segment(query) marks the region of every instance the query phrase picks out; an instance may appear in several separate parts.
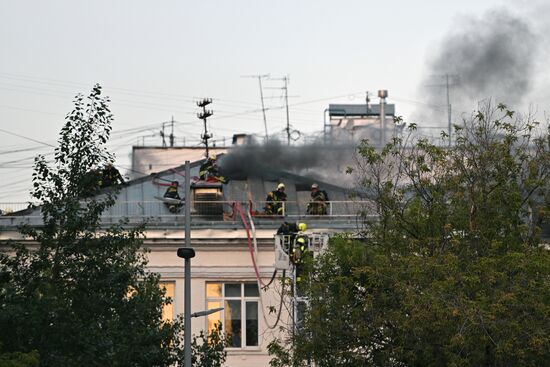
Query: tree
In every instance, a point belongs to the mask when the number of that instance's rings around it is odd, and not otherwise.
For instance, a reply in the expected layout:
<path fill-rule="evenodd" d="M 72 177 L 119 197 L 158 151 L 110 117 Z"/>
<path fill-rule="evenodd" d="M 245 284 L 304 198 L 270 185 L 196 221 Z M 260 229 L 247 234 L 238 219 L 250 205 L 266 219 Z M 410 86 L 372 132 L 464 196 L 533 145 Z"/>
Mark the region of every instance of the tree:
<path fill-rule="evenodd" d="M 15 352 L 11 353 L 3 353 L 0 347 L 0 367 L 39 367 L 39 360 L 37 351 L 32 351 L 28 353 Z"/>
<path fill-rule="evenodd" d="M 100 218 L 103 211 L 115 201 L 117 184 L 104 191 L 101 173 L 106 168 L 111 169 L 115 159 L 104 147 L 110 136 L 112 117 L 108 105 L 109 99 L 101 97 L 101 88 L 97 84 L 86 99 L 81 95 L 76 97 L 74 110 L 67 115 L 65 124 L 61 132 L 52 167 L 48 164 L 43 156 L 36 157 L 33 178 L 33 196 L 41 202 L 43 224 L 40 228 L 22 227 L 21 232 L 30 239 L 36 248 L 13 242 L 8 252 L 0 255 L 0 342 L 6 353 L 38 353 L 41 366 L 172 366 L 182 354 L 182 321 L 162 322 L 162 307 L 170 302 L 159 285 L 159 275 L 146 271 L 147 260 L 142 245 L 142 227 L 126 228 L 123 223 L 106 228 L 101 227 Z"/>
<path fill-rule="evenodd" d="M 205 334 L 202 330 L 198 336 L 194 336 L 192 342 L 193 353 L 192 360 L 192 365 L 199 367 L 221 367 L 226 360 L 227 354 L 224 348 L 228 346 L 228 342 L 222 332 L 222 323 L 216 323 L 214 329 L 210 330 L 210 332 Z M 181 358 L 179 363 L 183 365 Z M 184 357 L 182 353 L 181 355 L 182 359 Z"/>
<path fill-rule="evenodd" d="M 373 201 L 368 213 L 376 211 L 377 221 L 365 221 L 361 241 L 345 237 L 333 238 L 327 251 L 313 262 L 309 274 L 310 309 L 305 318 L 303 328 L 296 333 L 287 349 L 277 350 L 282 357 L 275 358 L 274 365 L 285 358 L 290 358 L 286 365 L 302 365 L 310 358 L 320 366 L 399 366 L 544 365 L 550 358 L 550 288 L 549 283 L 550 265 L 549 248 L 540 239 L 541 227 L 548 218 L 547 196 L 549 187 L 550 143 L 548 131 L 538 131 L 536 122 L 530 117 L 520 117 L 503 105 L 494 108 L 488 105 L 461 126 L 456 126 L 455 144 L 450 147 L 437 146 L 424 139 L 396 137 L 380 151 L 365 141 L 358 147 L 359 157 L 356 170 L 360 184 Z"/>

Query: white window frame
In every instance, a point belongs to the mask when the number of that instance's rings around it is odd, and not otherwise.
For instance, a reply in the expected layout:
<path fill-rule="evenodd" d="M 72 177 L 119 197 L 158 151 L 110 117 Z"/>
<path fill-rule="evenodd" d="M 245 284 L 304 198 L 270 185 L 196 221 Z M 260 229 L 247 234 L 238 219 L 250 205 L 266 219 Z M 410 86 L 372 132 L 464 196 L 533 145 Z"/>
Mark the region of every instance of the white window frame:
<path fill-rule="evenodd" d="M 241 302 L 241 347 L 236 347 L 229 346 L 225 349 L 232 350 L 261 350 L 260 329 L 260 300 L 259 293 L 261 291 L 256 282 L 250 281 L 234 281 L 228 280 L 226 281 L 207 281 L 205 284 L 205 309 L 208 309 L 208 302 L 220 302 L 222 308 L 225 306 L 225 301 L 232 300 L 237 300 Z M 246 345 L 247 336 L 246 333 L 246 304 L 250 302 L 255 302 L 257 306 L 257 345 L 251 346 Z M 233 296 L 229 298 L 225 296 L 225 284 L 239 284 L 241 288 L 241 293 L 240 297 Z M 209 297 L 207 293 L 207 288 L 208 284 L 221 284 L 221 290 L 222 292 L 221 297 Z M 245 284 L 254 284 L 258 289 L 258 296 L 245 296 Z M 222 323 L 222 330 L 225 334 L 225 309 L 220 312 L 220 319 Z M 208 330 L 208 316 L 205 319 L 206 328 L 204 329 Z"/>

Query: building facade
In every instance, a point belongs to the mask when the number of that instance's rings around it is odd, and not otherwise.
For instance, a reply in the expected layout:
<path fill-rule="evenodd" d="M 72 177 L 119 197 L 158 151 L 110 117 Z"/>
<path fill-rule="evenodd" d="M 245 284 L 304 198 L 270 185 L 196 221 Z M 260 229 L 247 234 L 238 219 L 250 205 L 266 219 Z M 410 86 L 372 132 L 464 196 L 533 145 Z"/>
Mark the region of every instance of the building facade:
<path fill-rule="evenodd" d="M 340 232 L 352 232 L 358 229 L 357 214 L 366 203 L 349 200 L 348 190 L 328 183 L 318 182 L 319 186 L 328 192 L 331 201 L 326 215 L 307 216 L 306 209 L 310 200 L 309 189 L 312 183 L 305 178 L 283 172 L 266 178 L 257 177 L 233 181 L 221 186 L 221 194 L 213 196 L 195 191 L 189 201 L 191 208 L 191 244 L 197 255 L 192 260 L 191 285 L 191 307 L 193 312 L 223 307 L 223 310 L 207 316 L 192 319 L 193 335 L 212 328 L 216 322 L 221 322 L 225 333 L 230 337 L 226 366 L 268 366 L 270 358 L 266 347 L 272 339 L 281 335 L 281 327 L 289 329 L 293 324 L 290 297 L 282 295 L 281 282 L 282 270 L 276 271 L 275 233 L 282 222 L 305 222 L 308 226 L 308 233 L 328 235 Z M 139 177 L 123 186 L 114 205 L 103 214 L 102 222 L 105 227 L 124 218 L 131 225 L 147 221 L 144 246 L 148 250 L 149 270 L 160 274 L 162 285 L 173 300 L 173 304 L 165 308 L 163 318 L 170 319 L 183 312 L 184 276 L 183 260 L 176 256 L 177 249 L 185 244 L 184 213 L 180 204 L 175 210 L 162 198 L 168 186 L 173 181 L 179 181 L 179 195 L 183 198 L 184 165 L 159 172 L 156 176 Z M 16 229 L 22 223 L 41 226 L 40 207 L 13 212 L 0 218 L 0 241 L 14 239 L 25 242 Z M 285 182 L 288 198 L 282 216 L 264 215 L 265 196 L 280 182 Z M 191 164 L 191 176 L 198 176 L 200 160 Z"/>

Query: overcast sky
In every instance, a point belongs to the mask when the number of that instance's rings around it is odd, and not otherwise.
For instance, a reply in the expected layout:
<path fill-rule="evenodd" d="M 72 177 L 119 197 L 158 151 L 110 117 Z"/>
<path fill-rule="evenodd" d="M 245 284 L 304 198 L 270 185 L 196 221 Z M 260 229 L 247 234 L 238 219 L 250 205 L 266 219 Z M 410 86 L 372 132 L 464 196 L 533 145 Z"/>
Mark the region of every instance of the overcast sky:
<path fill-rule="evenodd" d="M 111 146 L 115 150 L 120 165 L 127 165 L 131 146 L 136 143 L 159 144 L 158 132 L 163 121 L 175 118 L 177 143 L 197 144 L 202 125 L 196 118 L 195 100 L 202 96 L 214 98 L 210 128 L 218 140 L 240 132 L 264 134 L 257 80 L 242 76 L 270 73 L 273 78 L 289 75 L 290 117 L 293 128 L 302 132 L 315 133 L 323 129 L 323 110 L 331 103 L 363 103 L 366 90 L 374 94 L 379 89 L 387 89 L 399 115 L 411 118 L 421 109 L 437 109 L 442 104 L 423 92 L 430 70 L 428 66 L 442 47 L 446 36 L 460 30 L 466 19 L 482 19 L 503 7 L 535 27 L 533 33 L 547 27 L 540 20 L 550 18 L 544 6 L 534 7 L 532 2 L 504 0 L 419 1 L 321 0 L 144 1 L 0 0 L 0 129 L 0 168 L 0 202 L 28 200 L 32 159 L 35 154 L 50 152 L 52 148 L 40 143 L 55 144 L 65 114 L 71 110 L 73 95 L 88 92 L 94 83 L 100 83 L 112 100 L 115 132 Z M 279 134 L 285 125 L 281 80 L 264 80 L 269 134 Z M 543 66 L 535 64 L 539 74 L 524 92 L 532 96 L 548 78 Z M 446 118 L 444 114 L 434 114 L 426 124 L 443 124 Z M 545 103 L 530 96 L 525 102 Z"/>

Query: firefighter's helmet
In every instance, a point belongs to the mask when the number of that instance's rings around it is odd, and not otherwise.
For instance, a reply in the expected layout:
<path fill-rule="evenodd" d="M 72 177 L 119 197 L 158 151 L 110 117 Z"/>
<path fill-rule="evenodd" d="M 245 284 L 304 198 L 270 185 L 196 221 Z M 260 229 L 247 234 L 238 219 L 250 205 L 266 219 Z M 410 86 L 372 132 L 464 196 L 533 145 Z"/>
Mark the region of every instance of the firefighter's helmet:
<path fill-rule="evenodd" d="M 285 187 L 284 183 L 279 183 L 277 187 L 278 190 L 283 189 L 285 189 Z"/>
<path fill-rule="evenodd" d="M 299 231 L 303 231 L 302 232 L 307 230 L 307 226 L 306 224 L 302 222 L 303 223 L 299 223 L 298 226 Z"/>

